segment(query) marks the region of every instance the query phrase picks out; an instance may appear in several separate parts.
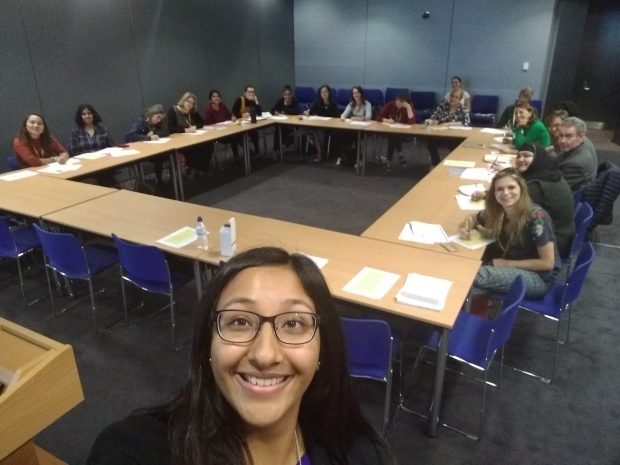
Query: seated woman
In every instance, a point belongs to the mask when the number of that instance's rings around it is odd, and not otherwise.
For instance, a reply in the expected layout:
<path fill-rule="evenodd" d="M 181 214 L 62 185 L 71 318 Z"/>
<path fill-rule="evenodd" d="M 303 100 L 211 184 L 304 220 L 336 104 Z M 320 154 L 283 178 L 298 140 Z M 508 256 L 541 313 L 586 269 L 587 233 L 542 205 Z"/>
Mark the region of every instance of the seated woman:
<path fill-rule="evenodd" d="M 471 111 L 471 97 L 469 93 L 464 90 L 461 77 L 457 76 L 453 76 L 451 79 L 452 90 L 446 93 L 444 97 L 444 101 L 449 101 L 451 93 L 457 91 L 461 91 L 462 95 L 459 101 L 467 111 Z"/>
<path fill-rule="evenodd" d="M 243 95 L 237 98 L 233 103 L 232 112 L 236 118 L 251 119 L 251 115 L 260 116 L 262 115 L 262 109 L 258 101 L 255 88 L 253 85 L 246 85 Z M 249 136 L 254 148 L 254 153 L 259 155 L 260 151 L 258 136 L 258 134 L 255 129 L 254 131 L 250 131 Z"/>
<path fill-rule="evenodd" d="M 567 111 L 561 109 L 552 111 L 545 119 L 545 123 L 551 138 L 551 144 L 545 148 L 547 151 L 556 155 L 560 153 L 558 142 L 559 136 L 559 129 L 563 120 L 569 116 Z"/>
<path fill-rule="evenodd" d="M 513 130 L 513 143 L 517 148 L 527 142 L 538 142 L 544 147 L 551 145 L 551 140 L 549 132 L 541 120 L 537 118 L 535 109 L 529 103 L 521 103 L 516 106 L 516 124 Z"/>
<path fill-rule="evenodd" d="M 557 161 L 537 142 L 528 142 L 518 148 L 515 164 L 518 171 L 526 181 L 530 197 L 533 202 L 543 208 L 549 215 L 553 221 L 554 231 L 559 252 L 561 256 L 568 256 L 575 232 L 573 209 L 573 197 L 571 189 L 563 177 Z"/>
<path fill-rule="evenodd" d="M 337 105 L 332 99 L 331 88 L 325 84 L 319 88 L 318 97 L 310 109 L 304 111 L 304 116 L 314 115 L 324 117 L 331 117 L 335 118 L 340 116 Z M 326 153 L 326 131 L 321 129 L 313 129 L 313 135 L 317 152 L 312 161 L 319 164 L 323 159 L 323 154 Z"/>
<path fill-rule="evenodd" d="M 105 429 L 97 438 L 87 461 L 89 465 L 131 463 L 136 465 L 181 464 L 308 464 L 335 463 L 388 465 L 393 460 L 385 442 L 363 417 L 349 377 L 341 323 L 328 287 L 316 264 L 302 254 L 290 254 L 281 249 L 266 247 L 245 251 L 226 262 L 210 282 L 200 305 L 191 350 L 189 378 L 175 398 L 165 405 L 137 412 Z"/>
<path fill-rule="evenodd" d="M 192 92 L 185 92 L 176 104 L 167 110 L 167 117 L 170 133 L 194 133 L 198 129 L 204 127 L 204 121 L 197 109 L 197 98 Z M 182 153 L 185 157 L 188 169 L 189 168 L 188 178 L 191 182 L 197 174 L 204 175 L 209 169 L 211 158 L 211 154 L 208 148 L 208 144 L 199 144 L 188 147 L 182 149 Z"/>
<path fill-rule="evenodd" d="M 237 119 L 223 102 L 221 97 L 221 93 L 218 90 L 214 89 L 209 92 L 209 103 L 205 109 L 204 116 L 204 121 L 205 125 L 211 125 L 228 121 L 234 121 Z M 239 159 L 238 147 L 241 142 L 239 136 L 231 136 L 226 138 L 220 139 L 220 143 L 229 143 L 233 152 L 234 159 L 237 160 Z M 211 151 L 213 151 L 213 144 L 211 144 Z"/>
<path fill-rule="evenodd" d="M 382 107 L 377 117 L 377 122 L 412 124 L 415 122 L 415 115 L 414 108 L 408 95 L 406 94 L 401 94 L 393 101 L 389 102 Z M 387 170 L 391 169 L 391 163 L 395 150 L 401 151 L 403 136 L 388 136 L 388 143 L 387 156 L 381 156 L 381 160 L 383 165 Z M 406 166 L 407 162 L 401 153 L 399 156 L 399 165 Z"/>
<path fill-rule="evenodd" d="M 97 151 L 115 145 L 107 129 L 101 125 L 102 120 L 97 111 L 89 104 L 82 104 L 77 107 L 74 119 L 77 127 L 72 130 L 70 139 L 69 152 L 71 156 L 75 156 L 84 153 Z"/>
<path fill-rule="evenodd" d="M 450 94 L 448 99 L 441 102 L 434 111 L 429 119 L 441 126 L 471 126 L 469 110 L 461 103 L 463 96 L 463 90 L 457 89 Z M 439 148 L 444 147 L 453 150 L 463 141 L 457 138 L 447 137 L 428 137 L 427 144 L 430 155 L 432 166 L 438 165 L 440 161 Z"/>
<path fill-rule="evenodd" d="M 502 113 L 497 123 L 497 128 L 514 128 L 517 122 L 516 119 L 516 107 L 520 104 L 525 103 L 529 104 L 534 94 L 533 88 L 526 87 L 521 89 L 519 93 L 518 98 L 513 105 L 507 106 Z"/>
<path fill-rule="evenodd" d="M 15 154 L 20 168 L 34 167 L 49 164 L 54 162 L 65 163 L 69 157 L 67 150 L 51 135 L 48 127 L 43 116 L 37 113 L 29 113 L 22 122 L 17 135 L 13 141 L 13 151 Z"/>
<path fill-rule="evenodd" d="M 125 135 L 124 139 L 126 143 L 144 141 L 157 140 L 161 137 L 168 137 L 170 134 L 163 105 L 159 104 L 155 104 L 150 107 L 141 115 L 134 119 L 131 130 Z M 153 159 L 154 169 L 157 178 L 160 185 L 164 184 L 162 175 L 163 167 L 163 157 L 158 157 L 158 159 Z"/>
<path fill-rule="evenodd" d="M 530 298 L 540 298 L 549 290 L 554 283 L 561 264 L 555 240 L 552 221 L 548 213 L 539 205 L 533 204 L 529 196 L 526 183 L 515 168 L 506 168 L 496 174 L 491 183 L 485 210 L 469 217 L 460 226 L 459 235 L 466 240 L 475 232 L 486 238 L 493 238 L 496 242 L 488 246 L 483 259 L 483 264 L 477 273 L 472 291 L 472 297 L 478 297 L 490 291 L 506 292 L 517 275 L 523 276 L 526 287 L 526 296 Z"/>
<path fill-rule="evenodd" d="M 351 90 L 351 97 L 349 103 L 340 117 L 342 121 L 349 119 L 353 121 L 363 121 L 372 120 L 372 104 L 365 99 L 362 86 L 353 86 Z M 357 137 L 353 131 L 348 131 L 339 137 L 340 152 L 343 154 L 337 159 L 336 164 L 346 166 L 353 166 L 355 157 Z"/>
<path fill-rule="evenodd" d="M 282 92 L 282 96 L 271 109 L 271 113 L 275 115 L 298 115 L 299 113 L 297 102 L 293 94 L 293 88 L 289 85 L 285 85 Z M 279 150 L 280 144 L 280 133 L 285 147 L 291 145 L 288 141 L 292 139 L 293 129 L 284 125 L 283 127 L 280 127 L 280 131 L 275 131 L 273 145 L 274 151 Z"/>

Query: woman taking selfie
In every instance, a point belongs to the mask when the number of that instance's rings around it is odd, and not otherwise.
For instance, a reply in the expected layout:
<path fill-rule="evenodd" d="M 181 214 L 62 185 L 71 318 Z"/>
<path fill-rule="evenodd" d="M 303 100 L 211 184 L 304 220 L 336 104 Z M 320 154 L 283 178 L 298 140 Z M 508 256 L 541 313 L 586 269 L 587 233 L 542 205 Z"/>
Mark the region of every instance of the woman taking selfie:
<path fill-rule="evenodd" d="M 351 388 L 340 321 L 328 288 L 317 266 L 306 257 L 275 248 L 258 248 L 239 254 L 223 265 L 216 277 L 212 279 L 202 300 L 192 344 L 189 379 L 176 397 L 164 406 L 136 413 L 104 430 L 95 442 L 88 463 L 110 465 L 130 462 L 134 464 L 257 465 L 386 464 L 391 463 L 390 455 L 384 442 L 363 417 Z"/>
<path fill-rule="evenodd" d="M 459 235 L 466 240 L 473 234 L 479 234 L 483 237 L 497 241 L 488 246 L 483 259 L 483 264 L 477 273 L 472 291 L 472 297 L 478 297 L 490 291 L 506 292 L 516 277 L 522 276 L 526 285 L 526 296 L 530 298 L 540 298 L 552 287 L 560 267 L 560 260 L 556 245 L 552 222 L 547 212 L 539 206 L 531 202 L 525 181 L 515 168 L 506 168 L 495 175 L 490 187 L 485 210 L 466 219 L 459 229 Z"/>

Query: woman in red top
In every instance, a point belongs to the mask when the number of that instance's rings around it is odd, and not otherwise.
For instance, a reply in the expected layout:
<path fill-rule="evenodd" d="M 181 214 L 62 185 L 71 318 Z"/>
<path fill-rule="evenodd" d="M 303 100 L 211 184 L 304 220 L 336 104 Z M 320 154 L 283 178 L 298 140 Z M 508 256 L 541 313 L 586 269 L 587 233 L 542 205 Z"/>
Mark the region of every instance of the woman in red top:
<path fill-rule="evenodd" d="M 205 109 L 204 116 L 205 125 L 211 125 L 228 121 L 235 121 L 236 118 L 223 102 L 219 90 L 214 89 L 209 92 L 209 103 Z M 239 159 L 238 147 L 241 143 L 240 136 L 232 136 L 220 140 L 220 142 L 230 144 L 235 161 Z M 211 154 L 213 151 L 213 144 L 211 144 Z"/>
<path fill-rule="evenodd" d="M 69 157 L 67 150 L 52 136 L 42 115 L 35 113 L 31 113 L 23 120 L 18 133 L 13 142 L 13 150 L 21 168 L 40 166 L 54 162 L 65 163 Z"/>

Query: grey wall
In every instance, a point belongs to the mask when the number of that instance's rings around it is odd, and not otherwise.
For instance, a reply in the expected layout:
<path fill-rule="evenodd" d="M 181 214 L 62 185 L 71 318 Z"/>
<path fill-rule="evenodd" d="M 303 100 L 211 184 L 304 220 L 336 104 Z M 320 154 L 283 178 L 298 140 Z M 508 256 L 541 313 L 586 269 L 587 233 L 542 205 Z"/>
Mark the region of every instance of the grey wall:
<path fill-rule="evenodd" d="M 93 104 L 116 140 L 121 141 L 133 118 L 153 103 L 174 104 L 183 92 L 189 90 L 197 94 L 200 110 L 204 109 L 210 88 L 218 87 L 229 107 L 247 82 L 256 85 L 260 102 L 269 108 L 279 95 L 283 84 L 294 83 L 293 4 L 286 0 L 76 0 L 1 0 L 0 5 L 0 29 L 2 39 L 0 49 L 0 106 L 3 110 L 3 120 L 0 126 L 0 172 L 4 166 L 4 157 L 11 152 L 12 140 L 24 116 L 31 111 L 43 112 L 53 134 L 64 143 L 68 141 L 77 104 L 87 102 Z"/>
<path fill-rule="evenodd" d="M 295 0 L 294 20 L 295 26 L 295 73 L 298 85 L 319 85 L 324 82 L 337 87 L 349 87 L 355 84 L 383 89 L 389 86 L 434 91 L 440 96 L 449 88 L 450 77 L 456 74 L 463 77 L 465 88 L 471 93 L 500 95 L 500 108 L 514 101 L 520 88 L 529 85 L 535 89 L 537 98 L 545 98 L 544 89 L 547 77 L 555 0 L 521 0 L 517 2 L 482 0 Z M 524 61 L 530 62 L 529 71 L 523 72 L 521 68 Z M 430 10 L 430 18 L 422 19 L 422 12 Z"/>

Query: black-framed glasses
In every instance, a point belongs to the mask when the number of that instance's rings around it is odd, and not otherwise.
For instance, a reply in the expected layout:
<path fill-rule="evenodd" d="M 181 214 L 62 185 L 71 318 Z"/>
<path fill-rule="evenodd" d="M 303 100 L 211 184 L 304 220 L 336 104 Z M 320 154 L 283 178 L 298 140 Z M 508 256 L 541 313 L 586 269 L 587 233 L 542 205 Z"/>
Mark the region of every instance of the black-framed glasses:
<path fill-rule="evenodd" d="M 266 317 L 250 311 L 231 309 L 223 309 L 215 312 L 214 317 L 218 334 L 224 341 L 232 343 L 248 343 L 255 339 L 265 322 L 271 323 L 276 338 L 282 343 L 289 345 L 300 345 L 310 342 L 314 337 L 321 318 L 317 314 L 310 312 L 287 312 L 272 316 Z"/>

